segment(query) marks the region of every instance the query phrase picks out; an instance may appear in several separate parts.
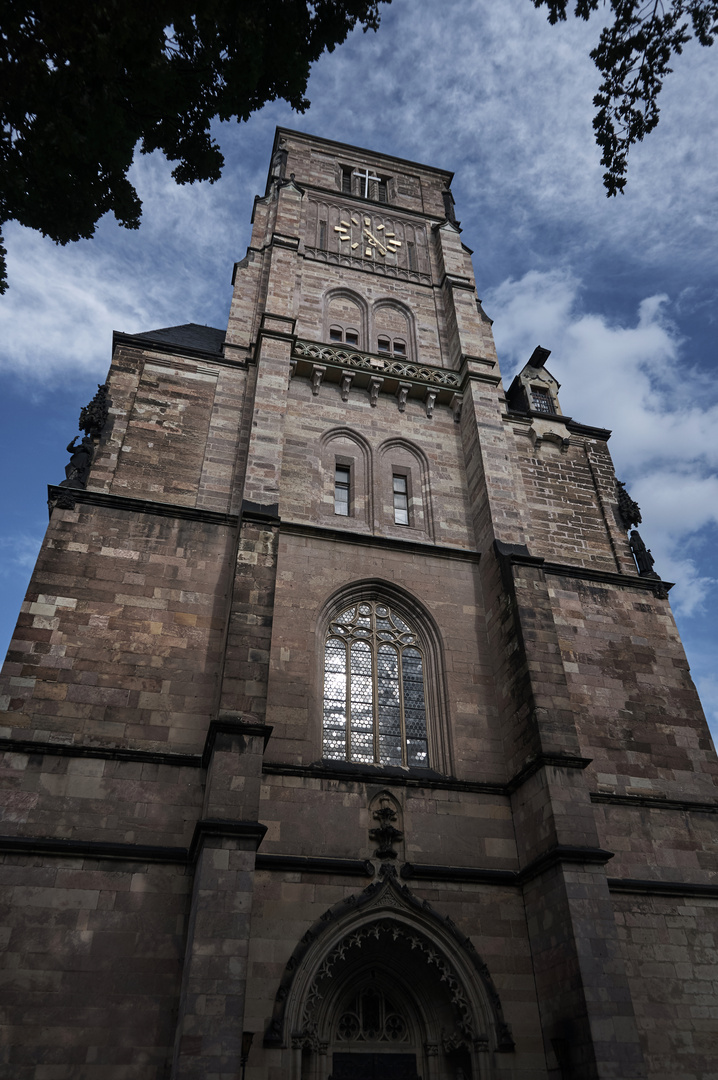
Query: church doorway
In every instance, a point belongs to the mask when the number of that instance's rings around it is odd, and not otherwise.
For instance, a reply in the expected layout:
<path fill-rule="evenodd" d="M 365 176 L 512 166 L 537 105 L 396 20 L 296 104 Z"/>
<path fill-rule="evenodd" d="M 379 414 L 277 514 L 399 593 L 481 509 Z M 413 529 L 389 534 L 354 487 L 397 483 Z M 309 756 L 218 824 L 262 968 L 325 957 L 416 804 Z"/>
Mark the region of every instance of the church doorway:
<path fill-rule="evenodd" d="M 466 937 L 398 881 L 394 868 L 382 867 L 379 879 L 359 895 L 342 900 L 329 910 L 306 932 L 288 962 L 275 999 L 274 1014 L 265 1035 L 265 1045 L 286 1051 L 287 1078 L 293 1080 L 498 1080 L 512 1076 L 513 1040 L 503 1017 L 500 1000 L 487 969 Z"/>
<path fill-rule="evenodd" d="M 461 1026 L 462 1018 L 456 1007 L 456 987 L 453 994 L 447 984 L 444 962 L 427 940 L 402 925 L 383 919 L 353 931 L 327 959 L 309 993 L 315 1005 L 306 1015 L 317 1038 L 312 1047 L 306 1044 L 300 1080 L 480 1080 L 481 1074 L 473 1063 L 474 1041 Z"/>
<path fill-rule="evenodd" d="M 420 1080 L 416 1067 L 416 1055 L 396 1053 L 339 1053 L 333 1055 L 332 1071 L 330 1080 Z"/>

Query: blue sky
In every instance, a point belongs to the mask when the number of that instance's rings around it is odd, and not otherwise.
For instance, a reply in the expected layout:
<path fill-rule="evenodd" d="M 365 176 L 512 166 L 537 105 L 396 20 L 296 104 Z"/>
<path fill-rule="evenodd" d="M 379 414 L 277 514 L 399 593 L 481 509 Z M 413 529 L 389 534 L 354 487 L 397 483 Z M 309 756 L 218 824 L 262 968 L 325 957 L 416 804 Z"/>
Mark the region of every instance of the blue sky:
<path fill-rule="evenodd" d="M 227 160 L 221 182 L 177 188 L 161 154 L 137 158 L 132 175 L 145 207 L 140 231 L 124 231 L 107 216 L 94 239 L 62 248 L 17 225 L 6 228 L 11 289 L 0 301 L 0 450 L 3 516 L 0 520 L 0 650 L 4 654 L 47 521 L 45 484 L 63 479 L 67 442 L 76 434 L 78 413 L 107 373 L 113 329 L 131 332 L 192 321 L 218 327 L 226 326 L 233 263 L 246 253 L 253 196 L 262 193 L 276 124 L 455 170 L 453 189 L 465 243 L 473 249 L 478 289 L 494 327 L 505 383 L 539 343 L 553 352 L 548 366 L 561 383 L 562 409 L 580 421 L 614 429 L 611 447 L 618 473 L 643 509 L 642 533 L 664 578 L 677 582 L 670 598 L 715 738 L 718 733 L 718 555 L 718 389 L 715 381 L 718 202 L 718 147 L 713 130 L 718 109 L 717 50 L 689 45 L 665 84 L 660 125 L 630 156 L 627 195 L 606 200 L 591 124 L 599 77 L 588 56 L 600 24 L 575 20 L 552 28 L 528 0 L 393 0 L 377 34 L 359 32 L 315 65 L 307 92 L 313 105 L 303 116 L 276 102 L 244 124 L 218 124 L 215 132 Z"/>

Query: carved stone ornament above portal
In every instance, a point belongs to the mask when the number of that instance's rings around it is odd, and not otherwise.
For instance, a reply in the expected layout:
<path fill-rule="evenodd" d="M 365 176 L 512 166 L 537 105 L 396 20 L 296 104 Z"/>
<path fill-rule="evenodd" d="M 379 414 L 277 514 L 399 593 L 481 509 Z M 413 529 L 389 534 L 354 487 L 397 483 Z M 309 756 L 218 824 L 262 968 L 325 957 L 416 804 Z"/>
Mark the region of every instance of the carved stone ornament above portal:
<path fill-rule="evenodd" d="M 400 823 L 400 808 L 389 792 L 383 792 L 373 799 L 370 808 L 373 820 L 379 824 L 368 832 L 370 840 L 378 845 L 374 852 L 374 857 L 381 860 L 396 859 L 398 854 L 394 846 L 404 839 L 404 832 L 396 826 Z"/>

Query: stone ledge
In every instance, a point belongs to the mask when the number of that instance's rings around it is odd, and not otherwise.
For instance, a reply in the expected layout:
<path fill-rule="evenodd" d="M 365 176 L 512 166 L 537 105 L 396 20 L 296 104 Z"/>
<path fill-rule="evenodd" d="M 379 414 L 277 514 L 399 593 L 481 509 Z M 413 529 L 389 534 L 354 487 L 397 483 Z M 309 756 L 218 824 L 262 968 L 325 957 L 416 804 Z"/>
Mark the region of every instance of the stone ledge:
<path fill-rule="evenodd" d="M 591 763 L 593 759 L 579 756 L 560 753 L 543 753 L 528 762 L 511 778 L 506 786 L 508 793 L 512 794 L 541 769 L 548 766 L 553 767 L 585 770 Z"/>
<path fill-rule="evenodd" d="M 51 514 L 55 501 L 62 496 L 69 497 L 75 502 L 129 512 L 146 514 L 200 522 L 218 526 L 237 527 L 239 515 L 147 499 L 123 496 L 97 490 L 77 487 L 62 487 L 58 485 L 48 485 L 48 501 Z"/>
<path fill-rule="evenodd" d="M 0 738 L 0 751 L 33 755 L 43 755 L 137 762 L 144 764 L 157 764 L 175 767 L 207 768 L 217 736 L 223 734 L 259 735 L 263 737 L 265 750 L 272 732 L 272 727 L 253 720 L 244 720 L 234 715 L 223 715 L 209 724 L 202 754 L 186 754 L 110 746 L 92 746 L 11 738 Z"/>
<path fill-rule="evenodd" d="M 0 751 L 33 755 L 48 755 L 138 762 L 146 764 L 157 764 L 179 767 L 202 768 L 203 754 L 185 754 L 108 746 L 89 746 L 64 743 L 52 743 L 27 739 L 0 738 Z"/>
<path fill-rule="evenodd" d="M 697 897 L 718 898 L 718 884 L 710 884 L 687 882 L 674 882 L 625 878 L 612 878 L 607 879 L 609 890 L 613 893 L 627 893 L 676 897 Z"/>
<path fill-rule="evenodd" d="M 525 544 L 510 544 L 495 539 L 493 546 L 498 557 L 514 565 L 538 567 L 547 575 L 567 577 L 582 580 L 653 592 L 657 598 L 664 598 L 675 583 L 663 581 L 659 578 L 621 573 L 565 563 L 552 562 L 541 556 L 531 555 Z"/>
<path fill-rule="evenodd" d="M 101 841 L 88 841 L 61 838 L 26 836 L 1 836 L 0 841 L 0 853 L 9 854 L 73 858 L 77 857 L 132 862 L 186 864 L 189 860 L 188 848 Z"/>
<path fill-rule="evenodd" d="M 330 874 L 369 877 L 374 876 L 375 868 L 370 860 L 353 859 L 334 857 L 320 857 L 259 853 L 256 858 L 255 869 L 279 872 L 288 871 L 293 872 Z"/>
<path fill-rule="evenodd" d="M 714 814 L 718 814 L 718 803 L 704 802 L 649 795 L 631 795 L 606 792 L 590 792 L 590 800 L 595 803 L 628 806 L 635 808 L 645 808 L 669 810 L 685 812 L 694 812 Z"/>
<path fill-rule="evenodd" d="M 301 765 L 264 761 L 262 772 L 266 775 L 281 775 L 342 781 L 458 791 L 504 796 L 508 796 L 507 785 L 502 783 L 463 781 L 456 778 L 443 776 L 431 770 L 407 769 L 385 766 L 371 766 L 339 762 L 329 765 L 315 762 L 309 765 Z"/>
<path fill-rule="evenodd" d="M 316 537 L 333 542 L 341 542 L 400 551 L 404 554 L 419 554 L 423 556 L 463 560 L 478 563 L 481 554 L 475 550 L 456 548 L 413 540 L 406 540 L 369 533 L 363 533 L 315 525 L 307 522 L 288 521 L 283 519 L 280 526 L 280 533 Z"/>
<path fill-rule="evenodd" d="M 232 360 L 221 354 L 199 349 L 186 345 L 172 344 L 158 340 L 151 340 L 141 336 L 137 336 L 115 331 L 113 335 L 113 355 L 116 346 L 121 345 L 131 348 L 135 348 L 143 352 L 156 352 L 168 355 L 202 360 L 223 367 L 246 369 L 247 361 Z"/>
<path fill-rule="evenodd" d="M 268 828 L 257 822 L 223 820 L 219 819 L 203 819 L 196 823 L 193 838 L 189 848 L 114 842 L 98 840 L 86 840 L 32 836 L 0 836 L 0 853 L 8 854 L 73 858 L 77 857 L 130 862 L 151 863 L 170 863 L 181 865 L 194 863 L 205 840 L 213 838 L 247 840 L 257 849 Z"/>

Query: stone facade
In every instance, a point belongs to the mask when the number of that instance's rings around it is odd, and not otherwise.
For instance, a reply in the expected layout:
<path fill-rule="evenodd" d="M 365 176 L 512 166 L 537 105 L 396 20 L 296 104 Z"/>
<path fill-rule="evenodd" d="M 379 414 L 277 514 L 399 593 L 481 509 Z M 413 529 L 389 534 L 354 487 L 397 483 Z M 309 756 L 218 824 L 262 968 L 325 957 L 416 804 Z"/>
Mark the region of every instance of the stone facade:
<path fill-rule="evenodd" d="M 425 1080 L 676 1080 L 715 1077 L 718 1040 L 716 759 L 660 577 L 636 568 L 604 431 L 564 417 L 540 347 L 506 393 L 444 171 L 279 129 L 264 196 L 255 200 L 251 246 L 236 270 L 227 332 L 192 325 L 116 338 L 108 381 L 110 417 L 95 445 L 89 481 L 50 488 L 50 524 L 2 674 L 4 961 L 1 1076 L 22 1080 L 313 1080 L 420 1076 Z M 384 751 L 378 667 L 370 677 L 370 753 L 325 751 L 325 640 L 345 610 L 392 611 L 421 655 L 426 757 L 410 764 L 408 691 L 403 683 L 399 759 Z M 346 514 L 337 500 L 337 467 L 346 478 Z"/>

